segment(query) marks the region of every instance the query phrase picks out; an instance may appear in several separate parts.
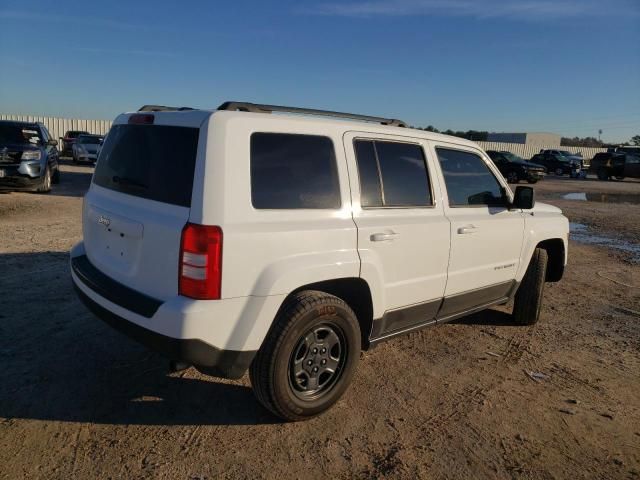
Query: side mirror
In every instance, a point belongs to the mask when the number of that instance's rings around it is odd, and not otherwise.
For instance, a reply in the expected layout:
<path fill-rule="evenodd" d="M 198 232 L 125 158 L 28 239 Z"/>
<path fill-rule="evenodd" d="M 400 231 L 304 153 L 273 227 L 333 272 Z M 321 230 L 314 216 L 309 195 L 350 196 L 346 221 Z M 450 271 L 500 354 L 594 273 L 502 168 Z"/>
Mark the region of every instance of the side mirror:
<path fill-rule="evenodd" d="M 53 146 L 57 147 L 58 145 L 58 141 L 54 139 L 49 139 L 46 145 Z"/>
<path fill-rule="evenodd" d="M 532 209 L 535 205 L 535 192 L 532 187 L 524 186 L 518 186 L 515 191 L 513 200 L 512 204 L 512 208 L 527 210 Z"/>

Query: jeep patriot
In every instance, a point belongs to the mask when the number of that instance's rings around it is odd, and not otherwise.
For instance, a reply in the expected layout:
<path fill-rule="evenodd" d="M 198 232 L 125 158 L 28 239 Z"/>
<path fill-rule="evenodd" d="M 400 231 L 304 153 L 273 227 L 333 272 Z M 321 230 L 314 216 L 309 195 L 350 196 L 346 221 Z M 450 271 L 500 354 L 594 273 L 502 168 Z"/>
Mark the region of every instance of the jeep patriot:
<path fill-rule="evenodd" d="M 567 261 L 568 221 L 556 207 L 535 202 L 533 188 L 519 185 L 513 193 L 487 154 L 469 140 L 409 128 L 399 120 L 324 111 L 227 101 L 215 111 L 152 106 L 118 116 L 104 142 L 83 208 L 83 240 L 71 249 L 71 275 L 78 295 L 91 311 L 112 326 L 172 360 L 214 376 L 239 379 L 247 370 L 257 399 L 274 414 L 286 420 L 304 420 L 325 411 L 343 395 L 355 372 L 362 350 L 397 336 L 514 300 L 513 322 L 528 325 L 538 321 L 545 282 L 559 282 Z"/>

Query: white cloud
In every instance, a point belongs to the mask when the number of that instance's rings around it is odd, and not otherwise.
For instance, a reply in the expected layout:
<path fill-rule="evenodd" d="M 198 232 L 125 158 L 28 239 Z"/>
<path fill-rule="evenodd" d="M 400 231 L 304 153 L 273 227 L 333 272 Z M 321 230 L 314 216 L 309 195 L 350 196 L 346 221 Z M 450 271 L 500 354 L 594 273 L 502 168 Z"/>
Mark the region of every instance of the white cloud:
<path fill-rule="evenodd" d="M 540 20 L 558 18 L 570 18 L 606 16 L 640 17 L 640 2 L 634 0 L 474 0 L 370 0 L 351 2 L 329 2 L 319 3 L 300 10 L 301 13 L 331 16 L 359 17 L 394 16 L 463 16 L 479 18 L 494 18 L 498 17 L 528 20 Z"/>

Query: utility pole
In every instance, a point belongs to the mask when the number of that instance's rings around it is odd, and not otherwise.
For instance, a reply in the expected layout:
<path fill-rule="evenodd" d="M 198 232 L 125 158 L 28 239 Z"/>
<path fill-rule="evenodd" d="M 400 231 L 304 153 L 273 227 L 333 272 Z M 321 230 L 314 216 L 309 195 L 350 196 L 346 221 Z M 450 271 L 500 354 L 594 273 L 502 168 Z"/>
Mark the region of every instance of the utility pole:
<path fill-rule="evenodd" d="M 601 139 L 601 136 L 603 132 L 602 129 L 599 129 L 598 132 L 598 140 L 600 143 Z"/>

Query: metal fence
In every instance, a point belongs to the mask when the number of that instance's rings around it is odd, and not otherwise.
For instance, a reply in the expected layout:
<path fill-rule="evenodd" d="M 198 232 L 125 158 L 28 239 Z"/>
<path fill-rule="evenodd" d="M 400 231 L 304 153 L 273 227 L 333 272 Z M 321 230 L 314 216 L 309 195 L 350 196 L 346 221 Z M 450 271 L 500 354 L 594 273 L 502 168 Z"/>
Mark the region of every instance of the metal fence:
<path fill-rule="evenodd" d="M 105 120 L 72 119 L 64 118 L 38 116 L 5 114 L 0 114 L 0 120 L 10 120 L 32 122 L 40 122 L 45 125 L 54 139 L 58 139 L 64 136 L 65 132 L 69 130 L 77 130 L 86 131 L 93 134 L 105 135 L 111 127 L 112 122 Z"/>
<path fill-rule="evenodd" d="M 36 122 L 42 122 L 50 132 L 53 138 L 63 137 L 65 132 L 69 130 L 83 130 L 95 134 L 103 135 L 107 133 L 112 123 L 111 121 L 101 120 L 74 119 L 25 115 L 0 114 L 0 120 L 10 120 Z M 585 160 L 590 160 L 596 153 L 606 151 L 606 148 L 576 147 L 559 147 L 555 145 L 546 146 L 542 145 L 535 145 L 512 143 L 490 142 L 476 142 L 485 150 L 501 150 L 508 151 L 526 159 L 530 159 L 534 154 L 538 153 L 542 149 L 561 149 L 576 153 L 580 152 Z"/>

